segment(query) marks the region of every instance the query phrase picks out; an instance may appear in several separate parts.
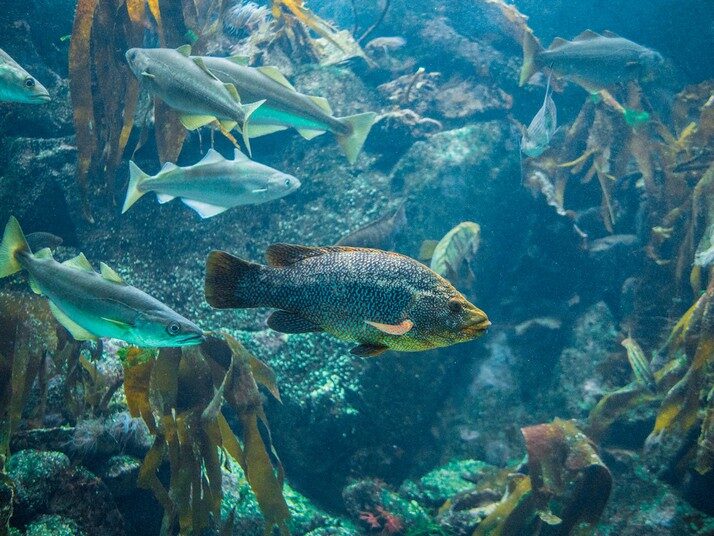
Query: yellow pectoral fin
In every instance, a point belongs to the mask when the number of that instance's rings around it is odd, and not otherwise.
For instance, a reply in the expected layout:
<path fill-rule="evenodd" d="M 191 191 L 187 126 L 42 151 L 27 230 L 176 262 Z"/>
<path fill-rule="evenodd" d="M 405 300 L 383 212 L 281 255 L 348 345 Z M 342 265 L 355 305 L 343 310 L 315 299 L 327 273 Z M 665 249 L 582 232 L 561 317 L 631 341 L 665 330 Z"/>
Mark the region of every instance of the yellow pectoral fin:
<path fill-rule="evenodd" d="M 366 323 L 387 334 L 392 335 L 403 335 L 407 333 L 412 329 L 414 325 L 412 321 L 406 318 L 405 320 L 395 325 L 381 323 L 369 321 L 366 321 Z"/>
<path fill-rule="evenodd" d="M 70 332 L 74 339 L 79 341 L 88 340 L 95 340 L 97 337 L 75 322 L 53 303 L 50 300 L 49 304 L 51 312 L 58 322 Z"/>
<path fill-rule="evenodd" d="M 179 118 L 184 127 L 188 130 L 195 130 L 202 127 L 207 125 L 217 120 L 214 116 L 192 115 L 183 115 Z"/>
<path fill-rule="evenodd" d="M 111 318 L 101 317 L 104 321 L 108 322 L 117 326 L 123 329 L 129 329 L 133 326 L 132 325 L 118 320 L 112 319 Z"/>

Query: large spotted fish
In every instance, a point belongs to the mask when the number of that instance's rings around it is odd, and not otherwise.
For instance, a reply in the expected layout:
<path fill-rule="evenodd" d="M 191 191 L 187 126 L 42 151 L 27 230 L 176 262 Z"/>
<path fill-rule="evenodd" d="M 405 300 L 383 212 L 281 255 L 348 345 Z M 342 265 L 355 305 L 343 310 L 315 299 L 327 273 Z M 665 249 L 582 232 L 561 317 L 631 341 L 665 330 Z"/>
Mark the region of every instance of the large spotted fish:
<path fill-rule="evenodd" d="M 312 247 L 275 243 L 266 252 L 268 266 L 245 261 L 222 251 L 211 251 L 207 260 L 205 291 L 207 302 L 215 308 L 244 308 L 267 307 L 278 309 L 268 318 L 268 326 L 277 331 L 288 333 L 327 332 L 341 339 L 358 343 L 351 353 L 362 356 L 376 356 L 390 349 L 400 351 L 420 351 L 471 340 L 482 334 L 490 324 L 486 314 L 472 304 L 446 280 L 424 265 L 406 256 L 374 249 L 346 247 Z"/>

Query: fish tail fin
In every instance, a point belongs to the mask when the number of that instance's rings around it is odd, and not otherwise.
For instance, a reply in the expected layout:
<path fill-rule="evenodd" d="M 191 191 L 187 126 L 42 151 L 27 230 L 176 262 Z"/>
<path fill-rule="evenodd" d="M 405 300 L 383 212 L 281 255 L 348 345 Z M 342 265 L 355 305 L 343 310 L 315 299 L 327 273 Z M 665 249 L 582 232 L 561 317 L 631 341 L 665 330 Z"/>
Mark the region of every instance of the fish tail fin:
<path fill-rule="evenodd" d="M 20 252 L 32 253 L 19 223 L 15 217 L 11 216 L 5 228 L 2 240 L 0 244 L 0 278 L 7 277 L 21 270 L 22 267 L 17 257 Z"/>
<path fill-rule="evenodd" d="M 350 127 L 349 133 L 342 135 L 338 135 L 337 139 L 350 164 L 354 164 L 376 119 L 376 114 L 373 112 L 369 112 L 340 118 L 339 120 Z"/>
<path fill-rule="evenodd" d="M 262 269 L 261 265 L 240 259 L 223 251 L 211 251 L 207 257 L 206 266 L 205 284 L 204 288 L 206 301 L 213 307 L 221 309 L 228 308 L 250 308 L 262 306 L 258 298 L 259 292 L 259 286 L 255 283 L 254 278 Z"/>
<path fill-rule="evenodd" d="M 525 31 L 523 39 L 523 65 L 520 73 L 519 84 L 521 87 L 538 71 L 537 58 L 538 54 L 543 51 L 543 49 L 538 40 L 532 32 L 533 31 Z"/>
<path fill-rule="evenodd" d="M 250 129 L 248 128 L 249 120 L 250 116 L 266 101 L 262 100 L 256 102 L 244 105 L 242 107 L 244 114 L 244 118 L 243 123 L 241 126 L 241 130 L 243 138 L 243 141 L 246 147 L 249 156 L 252 157 L 252 153 L 250 143 L 250 138 L 249 134 Z"/>
<path fill-rule="evenodd" d="M 126 212 L 137 200 L 143 196 L 145 192 L 141 191 L 138 187 L 150 176 L 144 172 L 132 161 L 129 161 L 130 177 L 125 201 L 122 210 L 122 214 Z"/>

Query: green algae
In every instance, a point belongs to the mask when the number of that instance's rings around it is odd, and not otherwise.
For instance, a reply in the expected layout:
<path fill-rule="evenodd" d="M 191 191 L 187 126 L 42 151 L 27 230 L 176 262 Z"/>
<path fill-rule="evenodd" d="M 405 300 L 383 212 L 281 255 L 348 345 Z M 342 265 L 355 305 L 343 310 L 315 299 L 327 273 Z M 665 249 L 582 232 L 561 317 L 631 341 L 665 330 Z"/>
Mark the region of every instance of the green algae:
<path fill-rule="evenodd" d="M 83 531 L 82 531 L 75 521 L 69 518 L 57 515 L 43 515 L 28 525 L 25 536 L 89 536 Z"/>

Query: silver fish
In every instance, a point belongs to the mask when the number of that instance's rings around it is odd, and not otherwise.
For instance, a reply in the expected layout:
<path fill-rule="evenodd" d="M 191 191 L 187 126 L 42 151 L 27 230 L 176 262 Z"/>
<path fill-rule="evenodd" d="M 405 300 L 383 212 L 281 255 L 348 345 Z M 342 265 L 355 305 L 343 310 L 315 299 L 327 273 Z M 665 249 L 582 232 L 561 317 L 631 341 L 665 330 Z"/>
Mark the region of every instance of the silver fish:
<path fill-rule="evenodd" d="M 186 45 L 175 50 L 164 48 L 149 49 L 133 48 L 126 52 L 126 59 L 135 76 L 147 87 L 149 91 L 179 113 L 182 124 L 190 131 L 218 121 L 228 132 L 240 124 L 242 129 L 244 142 L 250 153 L 250 147 L 247 126 L 250 117 L 263 102 L 242 105 L 235 85 L 221 82 L 206 68 L 201 59 L 190 57 L 190 46 Z"/>
<path fill-rule="evenodd" d="M 649 81 L 660 73 L 664 64 L 664 59 L 658 52 L 621 37 L 611 32 L 603 32 L 602 35 L 587 29 L 571 41 L 557 37 L 546 51 L 531 32 L 525 32 L 523 45 L 524 61 L 520 76 L 519 85 L 524 85 L 534 73 L 545 68 L 558 76 L 574 82 L 590 92 L 596 92 L 619 83 L 635 80 Z"/>
<path fill-rule="evenodd" d="M 102 337 L 116 338 L 138 346 L 155 347 L 174 347 L 199 344 L 204 337 L 200 328 L 159 301 L 138 289 L 125 283 L 117 273 L 105 264 L 101 263 L 101 273 L 96 273 L 83 254 L 62 263 L 55 261 L 49 249 L 44 249 L 33 254 L 16 219 L 11 217 L 6 227 L 0 246 L 0 278 L 9 276 L 24 269 L 28 272 L 31 290 L 48 298 L 52 315 L 78 340 L 87 340 Z"/>
<path fill-rule="evenodd" d="M 549 76 L 543 104 L 534 117 L 528 127 L 524 132 L 520 144 L 521 150 L 527 157 L 539 157 L 549 146 L 551 140 L 557 129 L 557 110 L 554 102 L 552 98 L 552 91 L 550 85 L 550 78 Z"/>
<path fill-rule="evenodd" d="M 37 79 L 32 76 L 5 52 L 0 48 L 0 101 L 34 104 L 40 104 L 50 101 L 50 97 L 48 91 Z"/>
<path fill-rule="evenodd" d="M 345 117 L 335 117 L 326 98 L 300 94 L 275 67 L 267 66 L 255 68 L 243 65 L 243 57 L 223 58 L 205 56 L 198 58 L 219 80 L 234 85 L 244 102 L 264 101 L 263 105 L 257 109 L 251 119 L 251 123 L 243 132 L 244 136 L 256 137 L 291 128 L 296 129 L 304 138 L 309 139 L 328 131 L 333 133 L 350 163 L 354 163 L 364 144 L 376 117 L 376 113 L 368 112 Z"/>
<path fill-rule="evenodd" d="M 143 194 L 151 191 L 155 192 L 160 203 L 168 202 L 178 197 L 204 219 L 221 213 L 229 208 L 241 205 L 251 205 L 263 203 L 283 197 L 297 190 L 302 185 L 297 178 L 251 160 L 236 149 L 234 160 L 228 160 L 211 148 L 203 159 L 192 166 L 180 167 L 170 163 L 165 164 L 158 174 L 150 176 L 139 169 L 134 163 L 130 161 L 130 181 L 122 213 L 127 211 Z"/>

